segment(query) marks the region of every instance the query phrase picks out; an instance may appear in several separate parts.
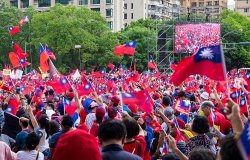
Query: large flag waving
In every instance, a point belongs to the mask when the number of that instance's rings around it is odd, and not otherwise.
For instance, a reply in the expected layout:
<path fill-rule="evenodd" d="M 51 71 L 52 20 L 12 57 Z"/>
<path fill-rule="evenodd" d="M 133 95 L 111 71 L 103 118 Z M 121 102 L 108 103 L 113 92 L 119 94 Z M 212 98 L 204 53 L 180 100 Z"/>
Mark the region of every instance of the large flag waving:
<path fill-rule="evenodd" d="M 224 71 L 223 67 L 224 67 L 222 56 L 225 56 L 221 52 L 221 47 L 220 45 L 216 45 L 214 46 L 200 48 L 196 53 L 191 56 L 180 61 L 175 70 L 170 80 L 170 82 L 171 82 L 176 86 L 180 85 L 185 79 L 191 75 L 197 74 L 204 75 L 210 78 L 211 79 L 221 81 L 225 81 Z"/>
<path fill-rule="evenodd" d="M 114 55 L 131 55 L 133 56 L 135 52 L 136 45 L 136 41 L 132 41 L 130 42 L 129 42 L 123 45 L 116 46 L 114 49 Z"/>
<path fill-rule="evenodd" d="M 9 26 L 8 29 L 9 33 L 11 36 L 20 32 L 20 30 L 18 26 Z"/>

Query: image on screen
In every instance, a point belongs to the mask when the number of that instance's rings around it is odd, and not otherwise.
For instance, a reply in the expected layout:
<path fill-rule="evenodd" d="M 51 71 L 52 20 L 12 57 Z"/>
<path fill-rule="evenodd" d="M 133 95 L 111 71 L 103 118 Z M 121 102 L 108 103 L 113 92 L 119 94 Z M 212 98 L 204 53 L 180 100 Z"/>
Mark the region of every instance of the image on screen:
<path fill-rule="evenodd" d="M 191 54 L 196 52 L 199 48 L 211 46 L 220 44 L 220 24 L 214 23 L 205 23 L 201 24 L 179 24 L 175 26 L 175 53 L 189 53 Z"/>

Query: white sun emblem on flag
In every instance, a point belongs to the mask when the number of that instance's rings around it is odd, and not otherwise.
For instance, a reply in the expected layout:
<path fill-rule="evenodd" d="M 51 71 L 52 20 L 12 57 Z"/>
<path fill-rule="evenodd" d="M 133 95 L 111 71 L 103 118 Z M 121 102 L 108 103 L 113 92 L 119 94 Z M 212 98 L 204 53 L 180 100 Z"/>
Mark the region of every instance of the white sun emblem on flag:
<path fill-rule="evenodd" d="M 200 56 L 203 58 L 209 59 L 213 59 L 214 55 L 213 56 L 213 52 L 210 48 L 206 48 L 202 51 L 201 52 Z"/>
<path fill-rule="evenodd" d="M 132 46 L 133 46 L 133 42 L 129 42 L 129 45 Z"/>

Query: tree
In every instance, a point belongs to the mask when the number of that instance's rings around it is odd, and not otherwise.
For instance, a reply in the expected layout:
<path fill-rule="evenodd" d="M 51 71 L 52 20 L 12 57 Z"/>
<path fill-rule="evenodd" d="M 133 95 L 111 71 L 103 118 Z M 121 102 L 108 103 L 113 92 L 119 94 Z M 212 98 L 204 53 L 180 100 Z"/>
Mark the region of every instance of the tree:
<path fill-rule="evenodd" d="M 36 46 L 37 51 L 40 43 L 44 44 L 48 44 L 54 51 L 58 55 L 56 65 L 59 66 L 64 65 L 63 67 L 79 68 L 79 51 L 74 48 L 75 45 L 81 45 L 80 53 L 81 53 L 80 57 L 82 65 L 84 69 L 90 69 L 92 66 L 97 64 L 100 68 L 105 67 L 108 63 L 108 61 L 115 61 L 119 58 L 113 56 L 112 51 L 113 47 L 118 44 L 118 40 L 115 34 L 111 33 L 108 28 L 105 19 L 98 13 L 84 7 L 67 6 L 57 5 L 46 12 L 37 12 L 32 18 L 31 26 L 31 30 L 32 44 Z"/>
<path fill-rule="evenodd" d="M 237 43 L 242 42 L 250 42 L 250 20 L 245 16 L 239 14 L 239 13 L 232 11 L 227 10 L 227 11 L 222 12 L 220 19 L 221 24 L 222 40 L 223 43 L 236 43 L 236 44 L 236 48 L 234 50 L 230 49 L 224 49 L 224 52 L 226 61 L 226 65 L 228 70 L 235 68 L 237 68 L 246 67 L 250 65 L 250 48 L 247 46 L 245 46 L 237 44 Z"/>

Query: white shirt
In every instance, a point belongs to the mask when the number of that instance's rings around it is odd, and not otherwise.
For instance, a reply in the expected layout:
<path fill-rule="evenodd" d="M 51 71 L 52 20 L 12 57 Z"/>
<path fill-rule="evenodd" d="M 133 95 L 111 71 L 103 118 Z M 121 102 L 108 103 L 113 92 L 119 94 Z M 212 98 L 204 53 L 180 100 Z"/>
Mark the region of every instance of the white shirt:
<path fill-rule="evenodd" d="M 55 112 L 54 110 L 46 110 L 46 114 L 48 117 L 50 121 L 52 116 Z"/>
<path fill-rule="evenodd" d="M 86 116 L 85 123 L 90 130 L 93 124 L 96 119 L 96 117 L 95 113 L 90 113 Z"/>
<path fill-rule="evenodd" d="M 21 151 L 17 152 L 17 160 L 36 160 L 36 159 L 38 152 L 39 151 L 33 150 L 29 151 Z M 39 152 L 39 155 L 37 160 L 44 160 L 44 156 L 43 153 Z"/>
<path fill-rule="evenodd" d="M 48 139 L 46 139 L 47 135 L 46 131 L 44 130 L 46 129 L 35 128 L 35 131 L 39 131 L 42 132 L 43 136 L 41 138 L 38 146 L 38 150 L 42 152 L 45 150 L 49 148 Z"/>

